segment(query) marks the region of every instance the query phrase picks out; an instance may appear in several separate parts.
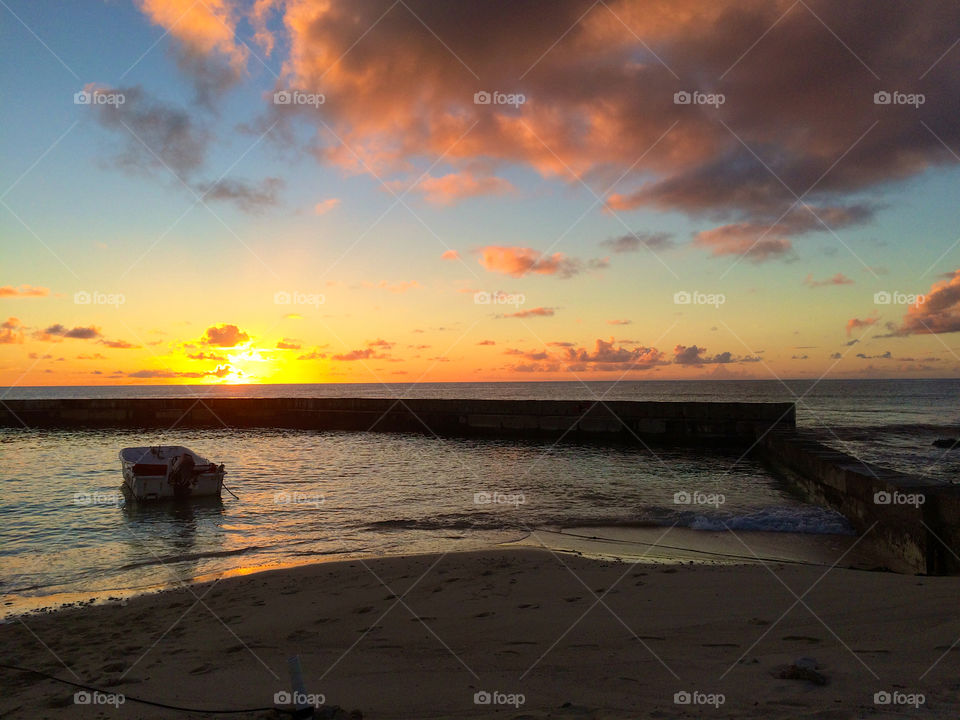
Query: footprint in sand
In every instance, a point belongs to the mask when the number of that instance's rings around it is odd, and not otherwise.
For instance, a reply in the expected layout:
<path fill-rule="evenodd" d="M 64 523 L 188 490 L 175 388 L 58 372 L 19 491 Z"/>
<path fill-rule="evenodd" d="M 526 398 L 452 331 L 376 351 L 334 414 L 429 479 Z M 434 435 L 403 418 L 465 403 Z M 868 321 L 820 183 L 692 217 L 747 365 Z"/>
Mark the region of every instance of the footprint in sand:
<path fill-rule="evenodd" d="M 418 616 L 411 618 L 411 622 L 423 622 L 436 620 L 436 616 Z"/>
<path fill-rule="evenodd" d="M 564 598 L 564 601 L 569 603 L 570 602 L 574 602 L 578 601 L 582 599 L 582 596 L 572 596 L 570 597 Z"/>
<path fill-rule="evenodd" d="M 188 674 L 195 675 L 202 675 L 210 673 L 214 669 L 212 665 L 208 663 L 204 664 L 190 670 Z"/>
<path fill-rule="evenodd" d="M 701 647 L 710 648 L 719 648 L 736 647 L 740 647 L 740 645 L 736 643 L 705 643 L 700 645 Z"/>
<path fill-rule="evenodd" d="M 516 606 L 520 609 L 536 609 L 540 608 L 540 604 L 534 604 L 527 603 Z"/>
<path fill-rule="evenodd" d="M 371 606 L 363 606 L 354 610 L 354 614 L 365 614 L 371 612 L 374 608 Z"/>
<path fill-rule="evenodd" d="M 814 644 L 822 642 L 822 640 L 818 638 L 809 636 L 799 635 L 788 635 L 790 636 L 785 636 L 781 639 L 785 641 L 798 642 L 805 642 L 809 644 Z"/>
<path fill-rule="evenodd" d="M 490 616 L 494 614 L 492 611 L 486 611 L 474 615 L 473 617 L 476 618 L 481 618 Z"/>

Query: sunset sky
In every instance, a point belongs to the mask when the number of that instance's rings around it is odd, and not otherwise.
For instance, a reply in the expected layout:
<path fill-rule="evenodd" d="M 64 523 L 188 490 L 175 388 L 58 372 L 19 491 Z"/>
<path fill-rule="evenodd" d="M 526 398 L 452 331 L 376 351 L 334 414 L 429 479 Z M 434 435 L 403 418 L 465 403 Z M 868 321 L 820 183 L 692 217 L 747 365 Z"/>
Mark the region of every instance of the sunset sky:
<path fill-rule="evenodd" d="M 424 0 L 158 0 L 86 2 L 2 0 L 0 11 L 0 382 L 2 386 L 254 382 L 366 382 L 846 377 L 951 377 L 960 374 L 960 8 L 955 2 L 821 2 L 806 0 L 428 2 Z"/>

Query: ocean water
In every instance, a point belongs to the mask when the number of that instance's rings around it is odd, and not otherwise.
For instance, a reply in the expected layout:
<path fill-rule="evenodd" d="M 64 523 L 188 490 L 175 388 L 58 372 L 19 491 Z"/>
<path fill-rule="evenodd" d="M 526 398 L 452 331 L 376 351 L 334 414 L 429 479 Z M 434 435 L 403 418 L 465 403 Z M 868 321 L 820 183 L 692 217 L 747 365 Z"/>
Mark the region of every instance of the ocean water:
<path fill-rule="evenodd" d="M 8 613 L 41 596 L 146 590 L 213 573 L 342 557 L 474 548 L 523 536 L 535 528 L 650 524 L 708 530 L 725 529 L 844 534 L 851 529 L 840 515 L 807 504 L 756 461 L 737 452 L 510 440 L 435 438 L 418 435 L 275 430 L 33 430 L 0 428 L 0 587 Z M 410 386 L 345 385 L 77 388 L 15 388 L 0 397 L 314 396 L 445 397 L 776 401 L 798 399 L 798 423 L 819 433 L 825 441 L 865 459 L 912 472 L 952 478 L 960 468 L 960 455 L 930 447 L 934 437 L 960 434 L 960 381 L 900 381 L 742 382 L 539 383 L 436 384 Z M 128 505 L 120 492 L 119 450 L 129 445 L 180 444 L 227 466 L 226 485 L 240 497 L 182 505 Z M 677 504 L 684 492 L 699 502 Z"/>

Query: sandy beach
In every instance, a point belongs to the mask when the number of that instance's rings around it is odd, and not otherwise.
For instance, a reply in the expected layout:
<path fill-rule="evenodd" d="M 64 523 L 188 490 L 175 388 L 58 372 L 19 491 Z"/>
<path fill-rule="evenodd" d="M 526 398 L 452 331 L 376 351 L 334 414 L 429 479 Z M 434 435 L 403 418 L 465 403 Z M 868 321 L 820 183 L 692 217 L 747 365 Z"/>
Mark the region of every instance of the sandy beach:
<path fill-rule="evenodd" d="M 114 694 L 113 705 L 76 705 L 72 687 L 23 672 L 2 669 L 1 717 L 174 718 L 185 714 L 133 702 L 132 697 L 202 710 L 272 707 L 276 694 L 289 690 L 287 656 L 299 654 L 310 698 L 373 718 L 596 718 L 673 717 L 837 718 L 895 716 L 957 717 L 956 641 L 960 635 L 956 604 L 960 578 L 920 577 L 809 565 L 768 564 L 708 565 L 617 562 L 537 549 L 499 548 L 486 551 L 335 562 L 239 576 L 106 604 L 13 618 L 0 627 L 3 663 L 31 668 Z M 274 718 L 273 711 L 261 710 L 231 717 Z"/>

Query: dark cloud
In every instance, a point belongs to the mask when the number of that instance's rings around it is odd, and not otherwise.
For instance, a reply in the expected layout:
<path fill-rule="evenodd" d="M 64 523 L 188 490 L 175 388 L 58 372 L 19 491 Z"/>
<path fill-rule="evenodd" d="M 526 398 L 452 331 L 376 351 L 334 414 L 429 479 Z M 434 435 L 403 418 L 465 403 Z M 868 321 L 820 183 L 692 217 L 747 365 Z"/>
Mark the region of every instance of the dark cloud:
<path fill-rule="evenodd" d="M 67 328 L 63 325 L 58 323 L 45 328 L 41 333 L 37 334 L 38 339 L 47 340 L 57 337 L 80 339 L 94 339 L 100 337 L 100 330 L 96 326 Z"/>
<path fill-rule="evenodd" d="M 323 106 L 276 106 L 270 111 L 278 117 L 297 117 L 322 129 L 321 120 L 337 133 L 320 132 L 317 158 L 355 171 L 366 164 L 378 171 L 409 172 L 417 158 L 442 156 L 459 171 L 481 160 L 490 166 L 523 164 L 546 176 L 597 179 L 599 188 L 627 173 L 606 200 L 617 211 L 643 207 L 683 212 L 720 225 L 697 235 L 697 243 L 715 255 L 747 252 L 756 261 L 788 256 L 795 237 L 826 230 L 810 209 L 832 228 L 862 224 L 872 218 L 877 206 L 863 202 L 862 195 L 934 167 L 955 163 L 949 148 L 960 147 L 960 54 L 949 51 L 960 32 L 960 5 L 947 0 L 910 4 L 888 0 L 808 0 L 722 0 L 707 4 L 685 0 L 614 0 L 586 9 L 580 0 L 489 2 L 458 6 L 421 0 L 391 6 L 389 0 L 359 3 L 335 0 L 326 3 L 290 2 L 284 10 L 290 50 L 283 84 L 326 94 Z M 523 93 L 529 101 L 519 106 L 473 104 L 473 92 L 491 89 Z M 883 90 L 924 93 L 927 101 L 920 107 L 874 104 L 874 93 Z M 674 103 L 674 92 L 694 90 L 724 94 L 725 102 L 718 107 Z M 752 243 L 786 212 L 786 217 L 754 247 Z M 790 206 L 809 190 L 802 205 L 788 213 Z"/>
<path fill-rule="evenodd" d="M 707 348 L 695 345 L 687 346 L 677 344 L 674 349 L 673 363 L 681 365 L 701 366 L 709 364 L 721 365 L 732 363 L 742 363 L 759 362 L 760 358 L 756 355 L 736 356 L 728 350 L 711 356 L 706 354 Z"/>
<path fill-rule="evenodd" d="M 629 253 L 636 252 L 643 248 L 654 250 L 662 250 L 673 246 L 672 234 L 664 232 L 651 233 L 647 232 L 637 232 L 623 235 L 615 238 L 604 240 L 600 244 L 608 248 L 615 253 Z"/>
<path fill-rule="evenodd" d="M 100 343 L 113 349 L 140 349 L 142 346 L 122 340 L 111 340 L 101 339 Z"/>
<path fill-rule="evenodd" d="M 151 172 L 165 178 L 171 170 L 178 179 L 205 200 L 231 202 L 245 212 L 259 212 L 278 203 L 278 193 L 285 187 L 281 178 L 269 177 L 257 183 L 237 178 L 222 178 L 216 181 L 197 181 L 194 177 L 202 171 L 213 135 L 204 123 L 184 109 L 151 97 L 139 86 L 111 88 L 88 84 L 84 90 L 92 95 L 123 97 L 123 103 L 104 102 L 92 106 L 97 121 L 121 140 L 121 150 L 112 157 L 118 166 L 128 171 Z"/>
<path fill-rule="evenodd" d="M 229 366 L 219 366 L 216 370 L 203 372 L 195 371 L 148 370 L 142 370 L 126 373 L 126 377 L 144 379 L 179 378 L 197 379 L 208 377 L 216 377 L 221 378 L 227 376 L 231 371 Z"/>
<path fill-rule="evenodd" d="M 140 86 L 107 88 L 87 85 L 86 92 L 103 95 L 122 95 L 122 104 L 109 103 L 95 104 L 92 108 L 99 123 L 114 132 L 122 141 L 122 149 L 115 159 L 117 164 L 126 169 L 142 171 L 146 170 L 169 169 L 182 178 L 186 178 L 203 166 L 211 135 L 187 112 L 170 104 L 151 98 Z"/>
<path fill-rule="evenodd" d="M 278 204 L 278 192 L 283 189 L 284 183 L 282 179 L 274 177 L 269 177 L 258 183 L 252 183 L 246 180 L 226 178 L 214 183 L 198 183 L 195 188 L 205 200 L 224 201 L 232 202 L 243 211 L 256 213 Z"/>

